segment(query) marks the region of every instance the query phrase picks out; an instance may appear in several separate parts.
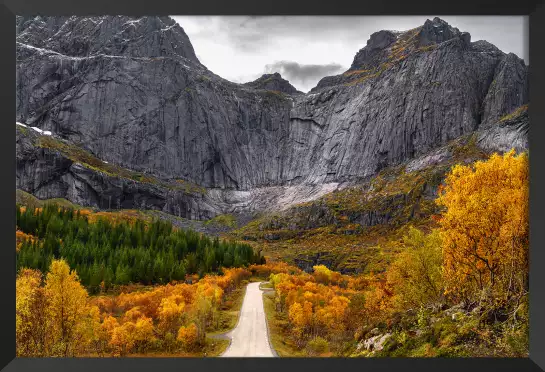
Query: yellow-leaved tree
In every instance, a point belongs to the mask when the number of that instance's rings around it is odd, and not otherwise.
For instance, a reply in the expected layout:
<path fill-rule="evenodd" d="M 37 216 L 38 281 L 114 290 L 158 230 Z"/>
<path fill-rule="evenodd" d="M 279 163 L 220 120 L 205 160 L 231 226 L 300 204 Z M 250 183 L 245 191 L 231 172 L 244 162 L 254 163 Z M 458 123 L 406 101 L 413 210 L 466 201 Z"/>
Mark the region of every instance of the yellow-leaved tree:
<path fill-rule="evenodd" d="M 169 297 L 163 298 L 160 305 L 158 309 L 159 328 L 164 335 L 168 332 L 175 332 L 179 328 L 179 324 L 182 320 L 185 313 L 184 311 L 186 306 L 182 296 L 178 295 L 174 295 Z"/>
<path fill-rule="evenodd" d="M 68 265 L 63 259 L 52 261 L 49 272 L 46 277 L 45 286 L 45 295 L 47 299 L 47 305 L 45 310 L 47 330 L 47 345 L 51 355 L 64 357 L 77 355 L 79 351 L 85 347 L 90 341 L 86 336 L 90 333 L 81 326 L 88 324 L 87 319 L 89 312 L 87 301 L 88 294 L 84 287 L 80 284 L 76 272 L 70 269 Z"/>
<path fill-rule="evenodd" d="M 460 300 L 478 300 L 484 297 L 492 300 L 494 306 L 502 306 L 513 297 L 519 299 L 527 293 L 528 279 L 528 234 L 529 230 L 528 215 L 528 184 L 529 178 L 528 155 L 524 153 L 517 155 L 513 150 L 502 155 L 494 154 L 486 161 L 479 161 L 471 165 L 456 165 L 447 177 L 437 200 L 438 204 L 444 208 L 444 213 L 439 222 L 442 234 L 442 242 L 444 265 L 443 269 L 446 288 L 446 293 Z"/>
<path fill-rule="evenodd" d="M 45 320 L 45 313 L 46 299 L 42 283 L 42 275 L 40 271 L 29 269 L 22 269 L 19 273 L 16 280 L 16 355 L 35 357 L 45 356 L 46 335 Z"/>
<path fill-rule="evenodd" d="M 400 308 L 418 308 L 422 306 L 438 304 L 442 301 L 443 294 L 441 241 L 439 231 L 434 230 L 428 235 L 418 229 L 411 227 L 403 242 L 406 249 L 400 253 L 390 267 L 387 273 L 387 281 L 394 291 L 394 300 L 396 305 Z"/>

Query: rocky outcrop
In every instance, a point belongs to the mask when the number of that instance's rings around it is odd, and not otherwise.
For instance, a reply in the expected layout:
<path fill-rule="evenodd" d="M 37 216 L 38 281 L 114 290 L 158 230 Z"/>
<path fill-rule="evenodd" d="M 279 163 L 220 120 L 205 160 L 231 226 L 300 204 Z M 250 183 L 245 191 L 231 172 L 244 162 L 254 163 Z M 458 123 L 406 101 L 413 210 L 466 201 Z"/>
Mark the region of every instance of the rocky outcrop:
<path fill-rule="evenodd" d="M 471 36 L 467 33 L 462 33 L 456 28 L 451 26 L 443 20 L 437 17 L 432 20 L 426 20 L 420 32 L 418 46 L 425 46 L 443 43 L 443 42 L 460 37 L 468 45 Z"/>
<path fill-rule="evenodd" d="M 176 216 L 193 219 L 206 219 L 214 216 L 220 212 L 207 198 L 205 194 L 195 192 L 191 193 L 151 183 L 140 182 L 99 171 L 68 158 L 59 151 L 38 145 L 40 134 L 29 128 L 17 127 L 16 144 L 17 153 L 16 162 L 16 189 L 31 190 L 34 195 L 40 199 L 65 198 L 77 204 L 104 209 L 153 209 L 163 211 Z"/>
<path fill-rule="evenodd" d="M 21 152 L 17 183 L 26 191 L 40 195 L 51 193 L 85 204 L 101 205 L 104 195 L 120 195 L 121 191 L 138 195 L 135 205 L 143 199 L 163 210 L 187 209 L 186 216 L 200 218 L 230 210 L 256 210 L 312 198 L 332 185 L 365 179 L 383 169 L 426 154 L 453 139 L 477 131 L 488 131 L 480 143 L 490 147 L 497 143 L 508 144 L 514 134 L 525 131 L 515 125 L 493 126 L 504 116 L 527 102 L 527 68 L 522 60 L 511 54 L 507 55 L 485 42 L 470 42 L 470 36 L 436 18 L 408 32 L 381 31 L 373 34 L 365 47 L 357 53 L 351 68 L 342 75 L 325 78 L 309 94 L 301 94 L 279 75 L 265 75 L 252 83 L 234 84 L 215 75 L 199 62 L 184 30 L 168 17 L 21 17 L 17 17 L 17 121 L 50 131 L 106 161 L 163 179 L 183 179 L 209 189 L 205 202 L 191 196 L 190 200 L 148 187 L 135 191 L 121 181 L 112 189 L 94 172 L 59 159 L 53 165 L 31 152 Z M 55 175 L 56 181 L 49 186 L 43 174 Z"/>
<path fill-rule="evenodd" d="M 297 94 L 295 93 L 303 94 L 294 87 L 286 80 L 282 78 L 280 74 L 277 72 L 273 74 L 265 74 L 256 80 L 252 82 L 245 83 L 244 85 L 251 88 L 258 89 L 262 89 L 284 93 L 291 94 Z"/>
<path fill-rule="evenodd" d="M 376 67 L 383 60 L 388 57 L 387 56 L 388 47 L 392 45 L 397 40 L 400 33 L 386 30 L 382 30 L 372 34 L 367 42 L 367 45 L 358 52 L 354 58 L 353 62 L 350 69 L 352 70 L 370 68 Z"/>
<path fill-rule="evenodd" d="M 529 118 L 527 110 L 524 106 L 519 109 L 520 113 L 509 118 L 509 116 L 486 129 L 478 133 L 478 143 L 481 148 L 490 151 L 498 151 L 505 152 L 514 149 L 518 152 L 528 149 Z"/>
<path fill-rule="evenodd" d="M 371 337 L 368 339 L 361 341 L 358 345 L 356 351 L 364 350 L 371 351 L 381 351 L 384 347 L 384 345 L 391 335 L 391 333 L 387 333 Z"/>
<path fill-rule="evenodd" d="M 482 127 L 488 127 L 496 123 L 505 115 L 528 102 L 528 82 L 527 67 L 522 60 L 512 53 L 502 57 L 495 69 L 493 79 L 489 86 L 482 108 Z"/>

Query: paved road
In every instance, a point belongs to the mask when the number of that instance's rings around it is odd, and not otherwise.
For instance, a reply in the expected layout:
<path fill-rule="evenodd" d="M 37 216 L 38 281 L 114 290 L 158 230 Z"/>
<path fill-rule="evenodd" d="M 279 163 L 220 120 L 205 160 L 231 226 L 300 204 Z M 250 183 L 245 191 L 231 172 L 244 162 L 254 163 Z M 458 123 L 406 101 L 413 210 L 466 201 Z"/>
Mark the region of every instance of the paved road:
<path fill-rule="evenodd" d="M 231 343 L 227 350 L 220 356 L 224 357 L 271 357 L 275 356 L 269 344 L 268 337 L 268 332 L 264 310 L 262 292 L 259 288 L 259 282 L 255 282 L 248 284 L 242 306 L 237 326 L 230 332 L 226 334 L 231 340 Z"/>

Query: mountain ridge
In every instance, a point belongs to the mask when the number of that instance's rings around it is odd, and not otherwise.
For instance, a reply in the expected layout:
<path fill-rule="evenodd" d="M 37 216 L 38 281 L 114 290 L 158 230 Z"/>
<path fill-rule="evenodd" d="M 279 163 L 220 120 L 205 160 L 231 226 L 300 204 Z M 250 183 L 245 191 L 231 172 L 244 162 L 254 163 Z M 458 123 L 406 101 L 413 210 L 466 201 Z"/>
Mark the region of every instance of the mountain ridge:
<path fill-rule="evenodd" d="M 38 17 L 31 19 L 19 17 L 17 23 L 17 121 L 47 130 L 110 163 L 161 179 L 182 179 L 208 189 L 213 196 L 204 214 L 189 206 L 184 213 L 193 218 L 212 216 L 227 209 L 250 209 L 257 205 L 269 206 L 259 189 L 273 188 L 279 203 L 296 188 L 294 201 L 327 185 L 353 183 L 371 176 L 386 167 L 398 165 L 421 156 L 462 135 L 478 131 L 493 131 L 497 142 L 515 136 L 520 143 L 523 133 L 495 126 L 500 119 L 528 102 L 527 67 L 519 57 L 503 53 L 486 42 L 470 42 L 471 37 L 437 18 L 406 32 L 380 31 L 372 35 L 366 46 L 357 53 L 350 69 L 343 74 L 322 79 L 309 93 L 299 93 L 279 75 L 263 76 L 254 82 L 235 84 L 215 75 L 199 62 L 184 30 L 168 17 Z M 28 192 L 90 202 L 89 195 L 97 194 L 96 185 L 90 182 L 70 191 L 62 171 L 48 184 L 32 182 L 33 174 L 46 171 L 20 155 L 16 185 Z M 124 205 L 132 200 L 122 188 L 116 186 L 98 190 L 108 198 Z M 118 47 L 119 34 L 128 37 Z M 160 208 L 170 210 L 165 201 Z"/>

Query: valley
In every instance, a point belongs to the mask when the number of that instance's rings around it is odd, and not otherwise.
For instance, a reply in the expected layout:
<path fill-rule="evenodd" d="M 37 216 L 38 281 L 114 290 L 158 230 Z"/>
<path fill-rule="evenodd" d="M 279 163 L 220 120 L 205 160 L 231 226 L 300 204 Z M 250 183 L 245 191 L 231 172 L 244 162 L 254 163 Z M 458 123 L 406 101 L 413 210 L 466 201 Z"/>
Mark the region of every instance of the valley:
<path fill-rule="evenodd" d="M 340 75 L 324 77 L 308 94 L 297 90 L 277 72 L 243 84 L 232 83 L 209 71 L 199 60 L 184 29 L 169 17 L 37 17 L 17 17 L 16 203 L 17 207 L 17 356 L 269 356 L 432 357 L 483 356 L 520 357 L 528 354 L 528 67 L 523 60 L 436 18 L 408 31 L 377 30 L 357 53 L 350 68 Z"/>

